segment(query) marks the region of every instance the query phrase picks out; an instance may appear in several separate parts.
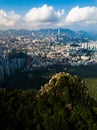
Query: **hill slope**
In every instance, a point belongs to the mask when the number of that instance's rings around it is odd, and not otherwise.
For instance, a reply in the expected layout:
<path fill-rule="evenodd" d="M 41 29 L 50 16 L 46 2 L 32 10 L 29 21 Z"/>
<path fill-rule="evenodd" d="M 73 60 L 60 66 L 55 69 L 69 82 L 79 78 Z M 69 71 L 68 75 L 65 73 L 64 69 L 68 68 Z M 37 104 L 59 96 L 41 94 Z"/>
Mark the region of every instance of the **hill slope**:
<path fill-rule="evenodd" d="M 84 83 L 79 77 L 70 75 L 71 74 L 61 72 L 52 76 L 51 80 L 46 84 L 37 92 L 30 90 L 12 90 L 0 89 L 0 130 L 17 130 L 21 129 L 26 130 L 24 129 L 33 130 L 72 130 L 70 129 L 77 130 L 97 130 L 97 103 L 94 99 L 89 96 L 87 89 Z"/>
<path fill-rule="evenodd" d="M 44 121 L 47 121 L 46 124 L 50 130 L 50 127 L 48 123 L 49 119 L 52 123 L 52 130 L 53 130 L 53 127 L 56 130 L 72 130 L 70 129 L 79 130 L 96 130 L 97 128 L 97 124 L 96 122 L 97 118 L 97 114 L 95 113 L 94 108 L 97 110 L 97 104 L 88 94 L 87 88 L 86 87 L 84 83 L 79 77 L 70 75 L 71 74 L 65 73 L 58 73 L 52 77 L 48 84 L 44 85 L 38 93 L 37 96 L 42 104 L 40 108 L 41 108 L 41 112 L 45 113 L 47 117 L 44 119 L 45 116 L 43 114 L 42 117 Z M 52 120 L 53 117 L 53 121 Z"/>

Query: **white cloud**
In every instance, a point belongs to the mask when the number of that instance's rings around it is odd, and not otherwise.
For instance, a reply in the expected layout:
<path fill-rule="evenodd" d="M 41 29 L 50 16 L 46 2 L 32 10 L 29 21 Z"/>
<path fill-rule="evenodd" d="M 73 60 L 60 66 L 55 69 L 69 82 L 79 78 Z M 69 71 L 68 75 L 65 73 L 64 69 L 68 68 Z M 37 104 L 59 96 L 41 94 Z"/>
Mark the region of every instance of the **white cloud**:
<path fill-rule="evenodd" d="M 21 16 L 17 14 L 13 11 L 9 12 L 3 11 L 5 10 L 0 10 L 0 24 L 1 26 L 5 26 L 10 27 L 15 25 L 19 20 Z"/>
<path fill-rule="evenodd" d="M 66 21 L 67 24 L 79 23 L 80 24 L 93 24 L 97 23 L 97 7 L 89 7 L 91 6 L 80 8 L 79 6 L 75 6 L 77 7 L 72 8 L 69 12 L 67 16 L 65 21 Z"/>
<path fill-rule="evenodd" d="M 0 10 L 0 28 L 3 29 L 11 29 L 9 28 L 18 29 L 24 29 L 22 28 L 29 29 L 34 29 L 47 28 L 51 28 L 64 27 L 69 28 L 69 27 L 73 29 L 89 29 L 96 29 L 97 25 L 97 7 L 93 6 L 93 7 L 88 6 L 86 7 L 81 7 L 77 6 L 73 8 L 66 14 L 64 10 L 64 9 L 59 10 L 55 10 L 53 6 L 49 6 L 45 4 L 46 5 L 44 5 L 40 7 L 30 9 L 29 11 L 22 16 L 19 14 L 17 14 L 13 11 L 8 12 L 4 10 Z"/>
<path fill-rule="evenodd" d="M 45 23 L 58 22 L 63 14 L 64 14 L 64 10 L 63 9 L 61 10 L 55 11 L 53 7 L 52 6 L 44 5 L 41 7 L 37 8 L 33 8 L 28 11 L 25 15 L 25 21 L 27 22 L 31 22 L 36 24 L 37 23 Z"/>
<path fill-rule="evenodd" d="M 67 15 L 66 17 L 66 13 L 63 12 L 65 12 L 64 9 L 57 11 L 56 12 L 52 6 L 44 5 L 41 7 L 37 8 L 33 8 L 26 13 L 24 19 L 26 24 L 28 28 L 32 27 L 32 29 L 35 28 L 42 28 L 55 27 L 53 28 L 58 27 L 68 27 L 73 28 L 73 27 L 77 29 L 81 27 L 81 29 L 87 27 L 85 28 L 90 28 L 95 26 L 96 28 L 97 18 L 97 7 L 90 7 L 90 6 L 79 8 L 81 7 L 77 6 L 71 9 Z"/>

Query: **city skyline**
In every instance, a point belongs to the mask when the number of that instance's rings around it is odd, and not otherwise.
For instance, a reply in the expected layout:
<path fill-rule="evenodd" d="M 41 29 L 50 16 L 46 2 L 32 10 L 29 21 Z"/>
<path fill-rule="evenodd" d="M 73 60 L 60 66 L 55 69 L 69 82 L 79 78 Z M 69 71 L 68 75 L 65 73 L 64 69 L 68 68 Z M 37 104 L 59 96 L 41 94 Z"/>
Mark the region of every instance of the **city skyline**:
<path fill-rule="evenodd" d="M 97 0 L 83 0 L 85 1 L 78 0 L 70 1 L 72 0 L 65 1 L 61 0 L 60 2 L 59 0 L 55 1 L 47 0 L 49 1 L 44 0 L 40 1 L 39 0 L 31 1 L 24 0 L 18 1 L 20 0 L 15 1 L 11 0 L 10 1 L 6 0 L 0 0 L 0 28 L 1 30 L 12 29 L 28 29 L 28 30 L 44 28 L 62 28 L 60 27 L 69 28 L 75 30 L 83 30 L 96 31 L 97 25 Z"/>

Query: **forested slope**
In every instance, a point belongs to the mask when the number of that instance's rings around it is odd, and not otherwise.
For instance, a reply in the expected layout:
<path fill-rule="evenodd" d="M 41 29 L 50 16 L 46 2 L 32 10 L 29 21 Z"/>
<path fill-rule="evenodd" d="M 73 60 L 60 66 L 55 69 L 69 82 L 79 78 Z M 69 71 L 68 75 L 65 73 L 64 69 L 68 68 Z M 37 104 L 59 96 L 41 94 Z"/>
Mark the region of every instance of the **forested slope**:
<path fill-rule="evenodd" d="M 94 99 L 89 96 L 87 88 L 84 83 L 79 77 L 70 75 L 71 74 L 65 73 L 59 73 L 52 76 L 52 77 L 49 82 L 50 83 L 45 84 L 39 91 L 33 90 L 14 90 L 0 89 L 0 130 L 73 130 L 97 130 L 97 103 Z"/>

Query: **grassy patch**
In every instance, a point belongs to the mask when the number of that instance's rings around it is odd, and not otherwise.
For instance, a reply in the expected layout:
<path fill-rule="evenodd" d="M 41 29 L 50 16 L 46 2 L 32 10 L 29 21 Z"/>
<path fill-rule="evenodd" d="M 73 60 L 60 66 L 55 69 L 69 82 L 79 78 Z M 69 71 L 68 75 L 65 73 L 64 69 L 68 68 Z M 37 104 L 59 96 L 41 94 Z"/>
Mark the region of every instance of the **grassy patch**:
<path fill-rule="evenodd" d="M 89 94 L 97 100 L 97 78 L 84 78 L 84 80 L 89 92 Z"/>

